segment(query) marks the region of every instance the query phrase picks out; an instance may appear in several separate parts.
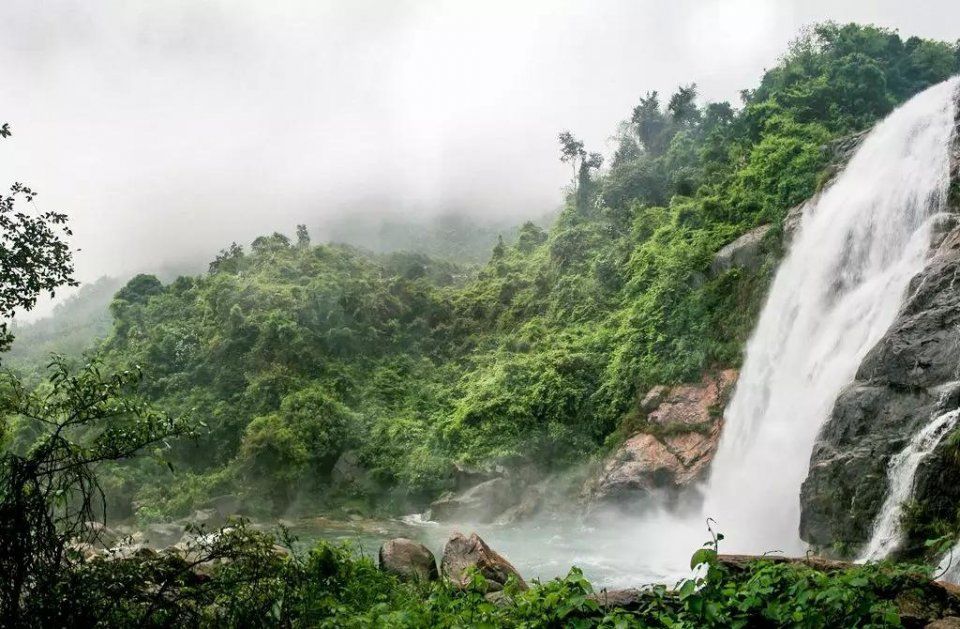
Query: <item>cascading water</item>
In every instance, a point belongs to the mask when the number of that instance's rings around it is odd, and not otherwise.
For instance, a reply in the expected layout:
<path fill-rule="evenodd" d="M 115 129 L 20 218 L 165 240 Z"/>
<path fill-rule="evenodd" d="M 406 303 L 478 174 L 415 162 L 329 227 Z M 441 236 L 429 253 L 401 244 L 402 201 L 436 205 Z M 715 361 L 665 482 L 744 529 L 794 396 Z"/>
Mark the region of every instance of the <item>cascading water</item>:
<path fill-rule="evenodd" d="M 902 535 L 900 520 L 904 503 L 912 496 L 915 476 L 920 463 L 935 449 L 956 424 L 960 415 L 960 408 L 935 416 L 932 421 L 915 435 L 904 449 L 890 460 L 888 470 L 888 494 L 878 516 L 870 542 L 861 556 L 860 561 L 881 560 L 899 545 Z"/>
<path fill-rule="evenodd" d="M 707 488 L 705 514 L 715 517 L 727 537 L 726 550 L 802 552 L 804 546 L 799 537 L 799 489 L 805 477 L 814 440 L 842 388 L 852 381 L 861 360 L 891 324 L 904 299 L 910 279 L 922 269 L 930 244 L 932 219 L 945 208 L 949 179 L 949 154 L 955 122 L 955 100 L 958 82 L 956 78 L 920 93 L 876 126 L 867 136 L 839 177 L 805 210 L 801 230 L 778 272 L 748 348 L 740 380 L 725 416 L 726 425 Z"/>

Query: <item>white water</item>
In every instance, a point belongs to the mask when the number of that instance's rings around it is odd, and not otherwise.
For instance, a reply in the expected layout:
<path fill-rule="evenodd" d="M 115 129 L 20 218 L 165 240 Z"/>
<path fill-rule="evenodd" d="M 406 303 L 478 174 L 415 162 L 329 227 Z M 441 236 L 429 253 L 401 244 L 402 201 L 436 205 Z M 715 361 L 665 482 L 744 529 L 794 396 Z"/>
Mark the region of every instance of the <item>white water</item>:
<path fill-rule="evenodd" d="M 805 549 L 798 532 L 800 486 L 807 473 L 814 439 L 843 387 L 852 381 L 862 358 L 890 326 L 903 301 L 910 279 L 922 270 L 930 242 L 932 217 L 944 210 L 949 180 L 949 149 L 954 131 L 956 79 L 933 87 L 913 98 L 872 130 L 835 182 L 805 211 L 801 229 L 776 276 L 767 301 L 748 347 L 740 381 L 725 414 L 726 425 L 708 485 L 706 514 L 714 516 L 728 537 L 727 550 L 754 552 L 776 550 L 797 554 Z"/>
<path fill-rule="evenodd" d="M 879 560 L 884 558 L 899 545 L 902 539 L 902 529 L 900 520 L 904 503 L 912 496 L 916 472 L 920 464 L 940 443 L 956 424 L 960 413 L 960 409 L 956 409 L 937 416 L 926 426 L 914 436 L 905 448 L 891 459 L 888 465 L 888 494 L 877 518 L 871 540 L 860 558 L 860 561 Z"/>

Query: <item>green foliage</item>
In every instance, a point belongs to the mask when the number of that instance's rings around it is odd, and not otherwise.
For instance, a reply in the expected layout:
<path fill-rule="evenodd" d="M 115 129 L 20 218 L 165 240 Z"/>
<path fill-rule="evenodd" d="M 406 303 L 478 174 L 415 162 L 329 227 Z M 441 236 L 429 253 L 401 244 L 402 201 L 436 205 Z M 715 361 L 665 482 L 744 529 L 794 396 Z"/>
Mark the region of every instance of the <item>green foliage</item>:
<path fill-rule="evenodd" d="M 104 520 L 105 507 L 103 490 L 95 471 L 103 463 L 126 459 L 144 448 L 160 443 L 167 437 L 185 434 L 188 429 L 185 421 L 174 420 L 134 395 L 140 374 L 126 372 L 104 375 L 97 364 L 89 364 L 74 373 L 61 360 L 53 360 L 47 385 L 31 390 L 8 372 L 1 380 L 0 414 L 4 427 L 15 421 L 20 430 L 29 429 L 33 438 L 20 451 L 7 447 L 0 461 L 0 617 L 18 626 L 35 598 L 43 598 L 62 567 L 69 543 L 95 541 L 98 533 L 86 523 Z"/>
<path fill-rule="evenodd" d="M 463 589 L 448 582 L 404 583 L 377 569 L 370 559 L 356 556 L 349 548 L 321 543 L 305 553 L 291 552 L 276 544 L 292 542 L 284 536 L 252 532 L 241 523 L 229 529 L 199 538 L 183 553 L 142 554 L 119 560 L 72 561 L 51 582 L 46 598 L 33 599 L 26 620 L 45 625 L 160 626 L 364 627 L 615 628 L 649 627 L 680 628 L 781 626 L 812 628 L 843 627 L 901 627 L 897 600 L 909 596 L 915 610 L 927 610 L 934 618 L 943 613 L 943 604 L 925 571 L 913 567 L 874 563 L 825 573 L 805 565 L 761 560 L 734 570 L 719 560 L 714 543 L 694 553 L 691 565 L 700 569 L 700 576 L 681 581 L 672 590 L 660 585 L 641 589 L 628 610 L 602 604 L 604 592 L 597 594 L 579 570 L 522 591 L 512 581 L 492 600 L 485 579 L 476 571 Z"/>
<path fill-rule="evenodd" d="M 350 449 L 378 486 L 391 487 L 394 499 L 418 502 L 450 486 L 455 462 L 486 464 L 521 456 L 549 468 L 562 466 L 604 446 L 626 418 L 638 417 L 637 400 L 650 386 L 698 379 L 704 370 L 737 365 L 782 247 L 780 224 L 787 211 L 816 192 L 836 166 L 835 142 L 868 128 L 900 102 L 956 71 L 956 47 L 869 26 L 822 24 L 804 33 L 736 109 L 727 103 L 699 103 L 695 85 L 683 86 L 665 100 L 649 92 L 618 128 L 618 146 L 608 170 L 571 133 L 561 134 L 561 157 L 571 164 L 574 186 L 549 232 L 529 223 L 507 238 L 454 221 L 432 225 L 359 226 L 373 249 L 383 249 L 383 238 L 452 259 L 484 238 L 489 262 L 475 270 L 409 252 L 378 255 L 340 245 L 313 246 L 304 228 L 293 239 L 278 233 L 256 239 L 248 252 L 235 243 L 219 254 L 203 276 L 181 278 L 165 285 L 146 275 L 134 279 L 113 300 L 114 329 L 102 349 L 107 363 L 119 369 L 142 365 L 150 377 L 142 392 L 172 414 L 191 413 L 206 423 L 196 441 L 172 443 L 173 475 L 145 462 L 111 470 L 110 486 L 127 488 L 123 500 L 140 505 L 143 518 L 183 512 L 210 492 L 234 492 L 251 502 L 277 509 L 331 500 L 332 467 Z M 771 223 L 757 267 L 711 272 L 715 252 L 747 230 Z"/>

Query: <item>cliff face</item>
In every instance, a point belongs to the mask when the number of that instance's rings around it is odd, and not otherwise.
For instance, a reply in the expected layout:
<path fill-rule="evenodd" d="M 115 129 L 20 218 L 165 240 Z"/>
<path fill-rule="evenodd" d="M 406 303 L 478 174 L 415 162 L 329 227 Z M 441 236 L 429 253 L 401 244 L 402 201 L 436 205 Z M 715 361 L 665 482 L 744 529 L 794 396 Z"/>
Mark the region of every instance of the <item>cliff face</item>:
<path fill-rule="evenodd" d="M 645 418 L 642 427 L 635 432 L 612 454 L 605 460 L 599 474 L 587 481 L 582 494 L 592 504 L 615 504 L 626 510 L 641 510 L 650 494 L 659 493 L 675 500 L 681 491 L 694 485 L 703 478 L 716 451 L 723 422 L 723 411 L 738 376 L 737 370 L 729 369 L 714 373 L 706 373 L 699 383 L 654 387 L 644 398 L 640 406 Z"/>
<path fill-rule="evenodd" d="M 863 360 L 854 382 L 842 392 L 822 429 L 812 453 L 809 474 L 801 490 L 801 538 L 815 545 L 834 546 L 848 553 L 868 541 L 888 489 L 887 469 L 891 458 L 903 449 L 917 432 L 939 414 L 960 407 L 960 227 L 956 216 L 960 213 L 960 141 L 954 147 L 951 196 L 951 215 L 939 224 L 929 264 L 911 283 L 908 299 L 887 333 Z M 923 506 L 924 518 L 954 521 L 960 501 L 960 466 L 954 460 L 949 437 L 919 464 L 912 499 Z M 914 551 L 919 540 L 906 540 L 905 551 Z"/>

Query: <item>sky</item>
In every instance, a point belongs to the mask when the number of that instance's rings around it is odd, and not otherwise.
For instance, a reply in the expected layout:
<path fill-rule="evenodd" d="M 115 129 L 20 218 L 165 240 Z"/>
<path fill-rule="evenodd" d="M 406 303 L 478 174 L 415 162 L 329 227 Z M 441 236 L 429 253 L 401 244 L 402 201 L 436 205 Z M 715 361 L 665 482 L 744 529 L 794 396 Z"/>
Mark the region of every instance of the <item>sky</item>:
<path fill-rule="evenodd" d="M 15 136 L 0 143 L 0 183 L 22 181 L 39 190 L 38 209 L 67 211 L 74 227 L 78 278 L 85 281 L 191 260 L 210 260 L 219 248 L 277 230 L 291 234 L 299 222 L 315 228 L 331 216 L 374 211 L 417 216 L 459 211 L 499 220 L 541 216 L 558 205 L 570 170 L 558 161 L 557 132 L 569 128 L 593 150 L 609 153 L 615 128 L 648 89 L 670 94 L 679 84 L 697 83 L 702 99 L 738 101 L 739 90 L 753 86 L 805 26 L 823 20 L 870 22 L 917 35 L 953 41 L 960 37 L 960 3 L 955 0 L 668 0 L 577 0 L 263 1 L 1 0 L 0 13 L 0 122 L 9 122 Z"/>

